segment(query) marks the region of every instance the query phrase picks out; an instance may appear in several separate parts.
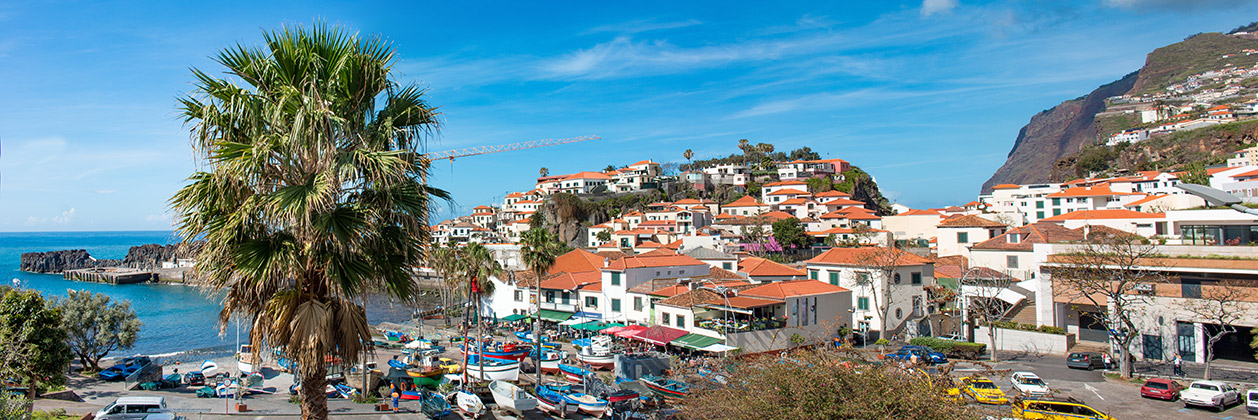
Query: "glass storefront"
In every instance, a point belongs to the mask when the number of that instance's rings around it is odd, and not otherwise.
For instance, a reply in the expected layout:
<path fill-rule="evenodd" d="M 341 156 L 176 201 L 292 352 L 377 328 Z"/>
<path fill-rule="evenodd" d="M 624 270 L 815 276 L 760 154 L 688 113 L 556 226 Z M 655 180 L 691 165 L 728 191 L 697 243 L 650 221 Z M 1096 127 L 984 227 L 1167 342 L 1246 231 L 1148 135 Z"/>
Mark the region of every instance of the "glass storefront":
<path fill-rule="evenodd" d="M 1238 246 L 1251 246 L 1258 245 L 1258 225 L 1183 225 L 1181 229 L 1183 243 L 1187 245 L 1215 245 Z"/>

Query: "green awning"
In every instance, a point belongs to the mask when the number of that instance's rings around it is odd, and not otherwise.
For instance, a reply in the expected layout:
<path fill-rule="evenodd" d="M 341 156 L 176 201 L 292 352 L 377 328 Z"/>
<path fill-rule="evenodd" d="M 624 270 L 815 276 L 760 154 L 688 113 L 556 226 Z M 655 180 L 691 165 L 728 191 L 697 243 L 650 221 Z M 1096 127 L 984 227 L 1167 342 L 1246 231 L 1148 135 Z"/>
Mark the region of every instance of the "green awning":
<path fill-rule="evenodd" d="M 672 341 L 669 344 L 691 349 L 696 350 L 715 344 L 723 343 L 724 340 L 717 338 L 691 333 Z"/>
<path fill-rule="evenodd" d="M 513 314 L 505 317 L 501 318 L 502 321 L 508 321 L 506 322 L 516 321 L 527 318 L 527 316 L 519 314 Z"/>
<path fill-rule="evenodd" d="M 573 325 L 569 326 L 574 329 L 582 330 L 595 331 L 599 331 L 605 328 L 600 321 L 590 321 L 588 322 Z"/>
<path fill-rule="evenodd" d="M 572 313 L 559 311 L 547 310 L 540 310 L 539 315 L 540 319 L 548 321 L 557 322 L 561 322 L 567 320 L 574 315 Z"/>
<path fill-rule="evenodd" d="M 613 322 L 611 323 L 602 324 L 600 330 L 616 327 L 623 327 L 626 325 L 618 322 Z"/>

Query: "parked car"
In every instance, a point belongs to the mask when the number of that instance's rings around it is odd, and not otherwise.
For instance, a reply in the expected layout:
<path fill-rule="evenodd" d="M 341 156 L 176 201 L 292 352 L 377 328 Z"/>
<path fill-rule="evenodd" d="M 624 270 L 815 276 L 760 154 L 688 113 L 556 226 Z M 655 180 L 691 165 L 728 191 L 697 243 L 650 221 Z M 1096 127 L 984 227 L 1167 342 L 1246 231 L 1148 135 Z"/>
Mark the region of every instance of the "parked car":
<path fill-rule="evenodd" d="M 1073 398 L 1029 398 L 1015 400 L 1012 405 L 1012 413 L 1016 418 L 1032 420 L 1113 420 L 1113 418 L 1087 405 L 1081 401 Z"/>
<path fill-rule="evenodd" d="M 1140 392 L 1142 397 L 1161 399 L 1169 401 L 1173 401 L 1180 398 L 1180 391 L 1184 388 L 1182 384 L 1177 381 L 1163 378 L 1153 378 L 1146 381 L 1141 387 Z"/>
<path fill-rule="evenodd" d="M 205 377 L 201 371 L 193 371 L 184 375 L 184 384 L 191 386 L 201 386 L 205 385 Z"/>
<path fill-rule="evenodd" d="M 1004 392 L 989 379 L 981 377 L 970 376 L 961 379 L 962 385 L 961 391 L 972 398 L 977 402 L 984 404 L 1005 404 L 1009 403 L 1008 398 Z"/>
<path fill-rule="evenodd" d="M 1047 396 L 1051 394 L 1051 388 L 1039 377 L 1031 372 L 1020 371 L 1012 373 L 1010 379 L 1012 383 L 1013 390 L 1019 394 L 1024 396 L 1041 397 Z"/>
<path fill-rule="evenodd" d="M 118 399 L 113 403 L 108 405 L 97 412 L 94 417 L 95 420 L 138 420 L 146 418 L 150 413 L 154 413 L 162 411 L 166 409 L 166 404 L 163 397 L 123 397 Z"/>
<path fill-rule="evenodd" d="M 1253 415 L 1258 414 L 1258 387 L 1253 389 L 1249 389 L 1246 393 L 1246 407 L 1248 414 Z"/>
<path fill-rule="evenodd" d="M 1221 382 L 1213 381 L 1194 381 L 1187 388 L 1181 391 L 1180 396 L 1186 407 L 1192 406 L 1209 407 L 1219 411 L 1225 410 L 1228 406 L 1240 403 L 1240 394 L 1236 389 L 1229 385 Z"/>
<path fill-rule="evenodd" d="M 915 348 L 920 349 L 928 354 L 932 364 L 944 364 L 949 362 L 945 354 L 942 353 L 925 346 L 913 345 L 907 345 L 902 347 Z"/>
<path fill-rule="evenodd" d="M 928 364 L 946 363 L 947 359 L 943 354 L 931 351 L 927 348 L 923 346 L 915 346 L 907 345 L 902 347 L 895 353 L 886 355 L 885 360 L 913 361 L 913 356 L 917 356 L 918 363 Z"/>
<path fill-rule="evenodd" d="M 1070 354 L 1067 359 L 1067 367 L 1091 370 L 1098 368 L 1105 368 L 1103 357 L 1100 353 L 1092 352 L 1076 352 Z"/>
<path fill-rule="evenodd" d="M 936 338 L 955 341 L 967 341 L 965 337 L 959 333 L 954 333 L 948 335 L 935 337 Z"/>

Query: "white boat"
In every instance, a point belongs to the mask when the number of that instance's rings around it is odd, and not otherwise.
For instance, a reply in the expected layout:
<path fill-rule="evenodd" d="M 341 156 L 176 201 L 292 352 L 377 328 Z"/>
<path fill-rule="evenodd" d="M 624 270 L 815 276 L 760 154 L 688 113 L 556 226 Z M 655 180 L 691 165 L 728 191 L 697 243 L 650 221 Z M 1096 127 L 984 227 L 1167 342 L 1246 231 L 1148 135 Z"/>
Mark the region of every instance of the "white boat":
<path fill-rule="evenodd" d="M 514 384 L 502 381 L 491 381 L 488 387 L 493 397 L 496 404 L 501 408 L 517 413 L 521 414 L 525 411 L 537 409 L 538 404 L 538 400 Z"/>
<path fill-rule="evenodd" d="M 519 377 L 521 362 L 489 358 L 485 358 L 483 362 L 483 371 L 477 355 L 469 355 L 467 364 L 464 368 L 466 369 L 466 375 L 469 380 L 502 381 L 517 381 Z"/>
<path fill-rule="evenodd" d="M 615 355 L 611 350 L 611 338 L 606 336 L 598 336 L 592 338 L 589 346 L 582 347 L 576 356 L 579 361 L 596 369 L 610 369 L 614 368 L 615 362 Z"/>
<path fill-rule="evenodd" d="M 456 407 L 462 412 L 475 418 L 479 417 L 485 410 L 485 407 L 482 401 L 474 394 L 463 391 L 458 391 L 453 394 Z"/>
<path fill-rule="evenodd" d="M 207 378 L 216 376 L 220 373 L 218 367 L 216 363 L 210 360 L 207 360 L 202 363 L 200 371 Z"/>
<path fill-rule="evenodd" d="M 586 394 L 575 392 L 565 394 L 569 401 L 578 403 L 580 411 L 595 417 L 601 417 L 603 413 L 607 408 L 607 401 Z"/>
<path fill-rule="evenodd" d="M 234 357 L 237 361 L 238 371 L 246 374 L 254 372 L 254 363 L 253 356 L 250 345 L 246 344 L 247 345 L 241 345 L 239 350 Z"/>

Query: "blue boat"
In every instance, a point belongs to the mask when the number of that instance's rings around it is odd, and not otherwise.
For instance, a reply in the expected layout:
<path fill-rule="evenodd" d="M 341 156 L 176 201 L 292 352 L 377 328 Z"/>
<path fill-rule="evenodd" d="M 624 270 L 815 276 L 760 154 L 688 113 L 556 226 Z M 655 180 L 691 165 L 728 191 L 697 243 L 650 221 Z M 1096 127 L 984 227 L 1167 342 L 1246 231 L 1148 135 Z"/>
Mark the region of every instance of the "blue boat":
<path fill-rule="evenodd" d="M 567 415 L 576 413 L 579 408 L 579 404 L 572 404 L 565 398 L 563 393 L 570 390 L 570 386 L 562 389 L 556 389 L 549 386 L 536 387 L 536 396 L 541 410 L 550 412 L 561 417 L 567 417 Z"/>
<path fill-rule="evenodd" d="M 607 400 L 602 399 L 589 395 L 583 393 L 570 390 L 566 391 L 550 390 L 556 393 L 561 394 L 564 401 L 567 405 L 576 405 L 580 411 L 595 417 L 601 417 L 606 409 L 608 404 Z M 549 389 L 544 386 L 540 389 Z"/>
<path fill-rule="evenodd" d="M 389 366 L 400 370 L 405 370 L 407 369 L 407 365 L 398 360 L 389 360 L 387 363 Z"/>
<path fill-rule="evenodd" d="M 117 366 L 113 366 L 102 370 L 98 373 L 98 378 L 104 381 L 115 381 L 123 379 L 126 376 L 122 374 L 121 368 Z"/>
<path fill-rule="evenodd" d="M 593 374 L 592 372 L 580 367 L 560 363 L 558 366 L 560 371 L 562 372 L 569 382 L 580 384 L 582 383 L 585 376 Z"/>
<path fill-rule="evenodd" d="M 421 407 L 421 411 L 430 418 L 435 419 L 439 419 L 452 414 L 452 409 L 449 403 L 446 399 L 432 391 L 424 391 L 422 396 Z"/>

